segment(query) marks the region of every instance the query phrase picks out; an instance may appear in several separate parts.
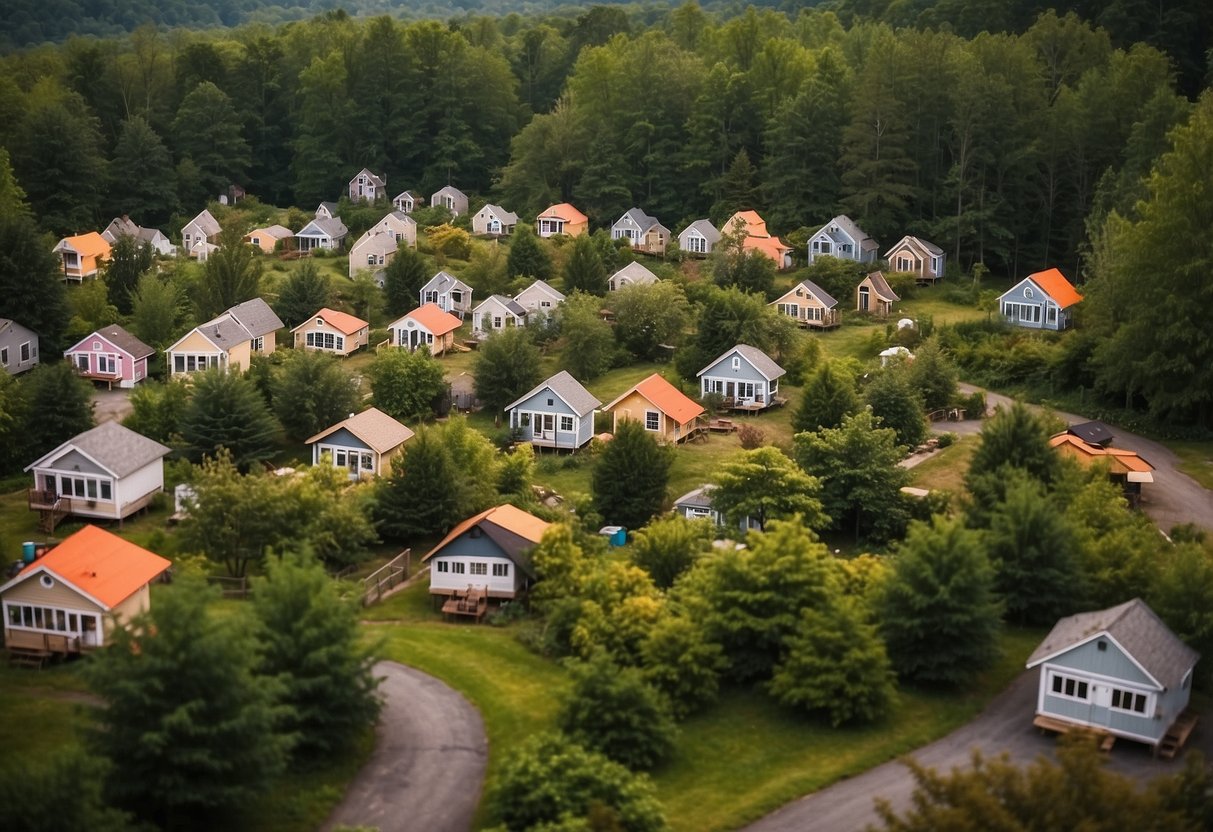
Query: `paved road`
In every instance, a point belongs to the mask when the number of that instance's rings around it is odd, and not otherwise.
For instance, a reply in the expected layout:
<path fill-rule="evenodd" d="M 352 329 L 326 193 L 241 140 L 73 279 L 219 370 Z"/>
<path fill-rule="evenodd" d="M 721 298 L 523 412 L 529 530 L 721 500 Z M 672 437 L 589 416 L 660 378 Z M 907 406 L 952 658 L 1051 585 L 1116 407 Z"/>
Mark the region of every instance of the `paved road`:
<path fill-rule="evenodd" d="M 479 801 L 487 762 L 487 740 L 480 714 L 461 694 L 436 679 L 404 665 L 386 661 L 375 665 L 375 674 L 383 679 L 380 687 L 385 704 L 376 731 L 376 746 L 371 758 L 351 783 L 345 796 L 323 827 L 326 832 L 339 825 L 375 827 L 382 832 L 465 832 L 470 831 Z"/>
<path fill-rule="evenodd" d="M 980 749 L 985 757 L 1007 752 L 1015 762 L 1026 763 L 1041 755 L 1051 755 L 1057 741 L 1036 731 L 1031 724 L 1039 678 L 1039 668 L 1023 673 L 974 720 L 945 737 L 908 755 L 924 765 L 943 771 L 969 765 L 972 749 Z M 746 828 L 744 832 L 858 832 L 879 821 L 874 808 L 876 798 L 886 799 L 895 810 L 902 811 L 909 807 L 914 782 L 908 769 L 900 761 L 892 761 L 789 804 Z M 1154 759 L 1146 746 L 1122 741 L 1109 753 L 1109 768 L 1144 781 L 1158 775 L 1179 772 L 1182 760 L 1164 761 Z M 1207 756 L 1213 744 L 1213 732 L 1201 724 L 1190 739 L 1188 748 L 1200 748 Z"/>
<path fill-rule="evenodd" d="M 103 387 L 96 387 L 93 394 L 94 414 L 97 423 L 108 421 L 120 421 L 132 412 L 133 408 L 129 400 L 130 390 L 122 389 L 108 390 Z"/>

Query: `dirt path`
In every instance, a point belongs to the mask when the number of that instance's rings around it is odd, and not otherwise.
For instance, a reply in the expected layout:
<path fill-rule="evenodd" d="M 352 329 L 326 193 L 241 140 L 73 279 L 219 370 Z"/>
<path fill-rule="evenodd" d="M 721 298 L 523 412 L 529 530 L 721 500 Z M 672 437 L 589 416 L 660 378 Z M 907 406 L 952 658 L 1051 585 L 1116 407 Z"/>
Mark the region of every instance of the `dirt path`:
<path fill-rule="evenodd" d="M 431 676 L 398 663 L 383 661 L 375 665 L 375 674 L 382 679 L 383 709 L 376 731 L 376 746 L 371 758 L 351 783 L 343 799 L 321 829 L 326 831 L 340 825 L 375 827 L 382 832 L 466 832 L 471 829 L 479 801 L 487 763 L 488 743 L 480 714 L 461 694 Z"/>

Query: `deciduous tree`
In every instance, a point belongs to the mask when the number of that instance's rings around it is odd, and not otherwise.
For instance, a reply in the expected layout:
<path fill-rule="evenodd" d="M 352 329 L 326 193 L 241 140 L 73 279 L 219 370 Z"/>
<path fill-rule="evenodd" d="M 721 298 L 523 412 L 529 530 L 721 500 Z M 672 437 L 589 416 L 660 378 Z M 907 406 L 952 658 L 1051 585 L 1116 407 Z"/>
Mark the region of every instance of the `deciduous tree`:
<path fill-rule="evenodd" d="M 714 530 L 709 523 L 691 521 L 679 515 L 655 519 L 635 533 L 629 551 L 632 562 L 649 573 L 656 585 L 664 590 L 670 588 L 681 574 L 691 567 L 696 560 L 710 550 Z"/>
<path fill-rule="evenodd" d="M 258 296 L 263 268 L 261 260 L 256 257 L 253 247 L 243 242 L 243 231 L 238 225 L 231 224 L 222 230 L 217 239 L 218 249 L 210 253 L 206 260 L 202 277 L 195 285 L 194 300 L 200 320 L 207 320 L 238 304 Z"/>
<path fill-rule="evenodd" d="M 525 328 L 515 327 L 500 331 L 492 335 L 479 347 L 473 369 L 476 395 L 494 415 L 498 419 L 505 406 L 530 390 L 541 380 L 540 354 Z"/>
<path fill-rule="evenodd" d="M 527 277 L 546 280 L 551 279 L 553 269 L 551 259 L 532 228 L 527 224 L 520 224 L 511 236 L 510 249 L 507 261 L 507 271 L 510 278 Z"/>
<path fill-rule="evenodd" d="M 764 530 L 770 520 L 785 520 L 797 515 L 809 528 L 818 529 L 830 522 L 820 499 L 821 483 L 815 478 L 808 475 L 778 448 L 768 446 L 741 452 L 721 465 L 712 494 L 712 505 L 734 524 L 741 524 L 748 519 L 757 523 L 760 530 Z"/>
<path fill-rule="evenodd" d="M 408 540 L 416 537 L 440 535 L 461 519 L 458 476 L 447 449 L 433 428 L 419 430 L 415 437 L 406 444 L 404 453 L 393 460 L 391 476 L 379 483 L 375 503 L 376 521 L 384 536 L 397 540 Z"/>
<path fill-rule="evenodd" d="M 673 281 L 663 280 L 653 284 L 630 284 L 614 293 L 610 300 L 611 311 L 615 314 L 615 337 L 619 344 L 640 361 L 652 361 L 662 356 L 664 346 L 679 346 L 685 336 L 690 316 L 690 309 L 683 288 Z"/>
<path fill-rule="evenodd" d="M 615 339 L 611 327 L 599 314 L 602 304 L 600 298 L 580 292 L 575 292 L 566 299 L 560 311 L 560 327 L 564 343 L 562 362 L 572 374 L 583 381 L 589 381 L 601 375 L 611 367 L 615 353 Z"/>
<path fill-rule="evenodd" d="M 0 211 L 0 292 L 4 298 L 4 315 L 39 333 L 41 348 L 50 355 L 71 345 L 64 341 L 70 315 L 60 262 L 52 252 L 54 242 L 40 234 L 34 220 L 23 211 Z"/>
<path fill-rule="evenodd" d="M 922 400 L 918 392 L 911 384 L 905 369 L 899 366 L 893 366 L 882 371 L 870 382 L 864 392 L 865 400 L 871 409 L 872 415 L 879 418 L 881 426 L 891 428 L 896 432 L 898 444 L 908 449 L 916 448 L 927 436 L 927 426 Z"/>
<path fill-rule="evenodd" d="M 366 370 L 371 382 L 372 400 L 376 407 L 399 420 L 407 423 L 431 418 L 436 401 L 447 389 L 441 365 L 425 349 L 412 352 L 402 349 L 391 349 L 380 353 Z"/>
<path fill-rule="evenodd" d="M 186 302 L 182 292 L 176 283 L 153 273 L 144 273 L 131 294 L 131 315 L 130 326 L 133 333 L 146 343 L 158 349 L 164 349 L 172 343 L 180 332 L 180 324 L 186 313 Z"/>
<path fill-rule="evenodd" d="M 429 278 L 429 269 L 423 256 L 414 249 L 406 245 L 401 245 L 384 271 L 384 293 L 386 313 L 394 318 L 403 315 L 418 305 L 422 288 Z"/>

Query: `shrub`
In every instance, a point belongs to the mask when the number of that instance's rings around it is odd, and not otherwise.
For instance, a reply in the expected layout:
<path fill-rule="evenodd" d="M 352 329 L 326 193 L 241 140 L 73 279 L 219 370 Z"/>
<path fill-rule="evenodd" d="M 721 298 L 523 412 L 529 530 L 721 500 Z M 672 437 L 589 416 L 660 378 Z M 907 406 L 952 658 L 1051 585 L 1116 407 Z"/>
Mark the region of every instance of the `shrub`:
<path fill-rule="evenodd" d="M 741 447 L 746 450 L 753 450 L 759 448 L 764 444 L 765 436 L 765 432 L 760 428 L 754 425 L 744 424 L 738 429 L 738 436 Z"/>

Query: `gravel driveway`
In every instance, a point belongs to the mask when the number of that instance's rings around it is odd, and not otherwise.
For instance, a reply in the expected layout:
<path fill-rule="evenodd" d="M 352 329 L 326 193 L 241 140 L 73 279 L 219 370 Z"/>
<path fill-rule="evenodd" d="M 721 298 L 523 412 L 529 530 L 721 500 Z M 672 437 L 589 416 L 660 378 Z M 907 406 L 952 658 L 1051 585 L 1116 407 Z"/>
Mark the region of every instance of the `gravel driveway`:
<path fill-rule="evenodd" d="M 487 739 L 480 714 L 461 694 L 429 675 L 398 663 L 383 661 L 374 666 L 375 675 L 383 680 L 379 688 L 385 699 L 377 730 L 374 752 L 347 789 L 346 795 L 322 828 L 326 832 L 339 825 L 374 827 L 384 832 L 466 832 L 471 829 L 481 793 L 487 762 Z"/>

